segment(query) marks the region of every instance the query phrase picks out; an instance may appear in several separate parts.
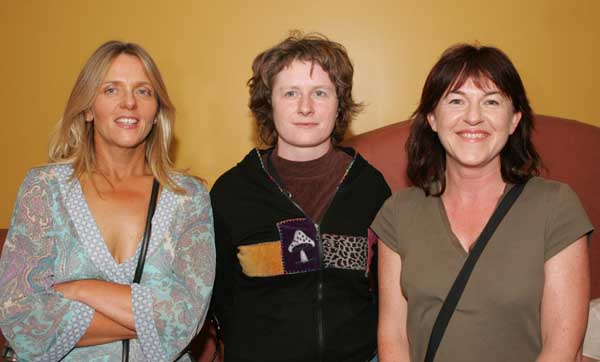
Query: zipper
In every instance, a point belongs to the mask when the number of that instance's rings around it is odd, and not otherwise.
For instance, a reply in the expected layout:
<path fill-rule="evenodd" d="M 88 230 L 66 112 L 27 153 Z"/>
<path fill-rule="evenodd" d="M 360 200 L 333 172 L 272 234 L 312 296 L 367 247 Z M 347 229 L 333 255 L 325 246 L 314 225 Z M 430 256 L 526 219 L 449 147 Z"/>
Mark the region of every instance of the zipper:
<path fill-rule="evenodd" d="M 318 247 L 319 265 L 317 291 L 317 328 L 318 350 L 318 361 L 322 362 L 324 353 L 324 341 L 323 318 L 323 283 L 324 285 L 323 276 L 324 267 L 322 237 L 321 236 L 320 225 L 312 220 L 297 202 L 292 198 L 292 194 L 281 186 L 276 178 L 268 172 L 268 170 L 263 163 L 260 151 L 256 149 L 258 158 L 262 169 L 279 190 L 303 215 L 306 219 L 312 222 L 316 230 L 316 243 Z M 357 152 L 355 153 L 345 172 L 337 186 L 332 197 L 323 214 L 322 220 L 324 220 L 334 199 L 345 180 L 356 159 Z M 271 150 L 267 152 L 273 152 Z"/>
<path fill-rule="evenodd" d="M 323 278 L 324 264 L 322 254 L 323 256 L 323 248 L 320 231 L 320 226 L 316 223 L 314 223 L 317 233 L 316 233 L 318 240 L 317 244 L 319 249 L 319 269 L 318 273 L 319 277 L 319 281 L 317 287 L 317 320 L 318 354 L 318 358 L 319 362 L 323 362 L 324 346 L 323 316 L 323 308 L 322 304 L 323 298 Z"/>

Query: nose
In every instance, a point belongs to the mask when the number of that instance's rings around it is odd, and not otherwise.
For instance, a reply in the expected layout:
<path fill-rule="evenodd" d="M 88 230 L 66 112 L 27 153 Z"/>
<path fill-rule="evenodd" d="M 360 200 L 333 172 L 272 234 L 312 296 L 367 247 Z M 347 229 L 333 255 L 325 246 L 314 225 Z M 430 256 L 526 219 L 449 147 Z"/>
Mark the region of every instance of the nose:
<path fill-rule="evenodd" d="M 304 115 L 304 116 L 311 115 L 314 111 L 314 107 L 312 98 L 308 95 L 304 95 L 300 98 L 298 106 L 298 113 Z"/>
<path fill-rule="evenodd" d="M 128 92 L 124 92 L 123 98 L 121 102 L 121 106 L 126 109 L 135 109 L 137 105 L 137 101 L 133 91 L 126 91 Z"/>
<path fill-rule="evenodd" d="M 467 112 L 465 116 L 465 122 L 469 124 L 470 125 L 474 125 L 478 124 L 483 121 L 482 120 L 482 116 L 481 107 L 479 103 L 475 102 L 471 102 L 468 107 Z"/>

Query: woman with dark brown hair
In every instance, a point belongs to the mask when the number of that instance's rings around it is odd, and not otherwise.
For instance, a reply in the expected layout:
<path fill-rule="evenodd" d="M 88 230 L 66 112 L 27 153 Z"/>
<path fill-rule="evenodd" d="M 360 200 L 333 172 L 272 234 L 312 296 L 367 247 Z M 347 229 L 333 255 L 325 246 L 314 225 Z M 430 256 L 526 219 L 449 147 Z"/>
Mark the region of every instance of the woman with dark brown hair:
<path fill-rule="evenodd" d="M 458 45 L 447 50 L 431 70 L 424 87 L 419 106 L 413 115 L 412 127 L 407 146 L 409 160 L 408 175 L 414 187 L 396 193 L 386 202 L 371 227 L 379 238 L 379 265 L 380 311 L 378 333 L 379 361 L 431 361 L 434 355 L 436 361 L 574 361 L 584 334 L 589 288 L 587 238 L 593 228 L 576 195 L 567 185 L 537 177 L 540 161 L 531 140 L 533 117 L 519 74 L 507 56 L 497 48 L 466 45 Z M 499 221 L 495 231 L 489 219 Z M 515 200 L 512 206 L 506 204 L 510 198 Z M 507 210 L 503 218 L 498 213 Z"/>
<path fill-rule="evenodd" d="M 368 229 L 376 213 L 390 192 L 383 176 L 352 149 L 339 147 L 349 122 L 361 107 L 352 98 L 353 67 L 343 46 L 320 35 L 295 34 L 258 55 L 253 62 L 253 75 L 250 81 L 250 104 L 261 138 L 269 148 L 252 150 L 240 163 L 220 177 L 211 191 L 215 220 L 217 251 L 217 275 L 213 305 L 224 329 L 226 362 L 296 362 L 313 361 L 340 362 L 366 362 L 376 358 L 377 303 L 369 282 L 372 252 Z"/>

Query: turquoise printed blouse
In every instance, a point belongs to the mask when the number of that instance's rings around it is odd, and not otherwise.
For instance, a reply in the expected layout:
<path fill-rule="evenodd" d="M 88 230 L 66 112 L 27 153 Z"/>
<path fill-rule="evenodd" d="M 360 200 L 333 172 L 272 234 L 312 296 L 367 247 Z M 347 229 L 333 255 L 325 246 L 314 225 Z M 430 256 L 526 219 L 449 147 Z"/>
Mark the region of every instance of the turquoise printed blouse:
<path fill-rule="evenodd" d="M 9 230 L 0 261 L 0 328 L 21 361 L 62 361 L 109 362 L 120 361 L 122 345 L 121 341 L 89 347 L 75 347 L 91 322 L 94 311 L 85 304 L 67 299 L 51 287 L 56 283 L 84 279 L 97 279 L 131 285 L 140 249 L 133 257 L 118 265 L 109 252 L 83 196 L 81 186 L 77 179 L 70 179 L 73 170 L 70 164 L 44 166 L 30 170 L 19 191 Z M 187 191 L 185 195 L 178 195 L 165 188 L 161 192 L 152 222 L 152 232 L 144 272 L 140 283 L 132 285 L 132 306 L 138 338 L 130 342 L 130 361 L 173 361 L 199 331 L 207 312 L 213 286 L 215 265 L 214 235 L 212 213 L 208 192 L 203 184 L 189 176 L 174 174 L 174 180 Z M 189 356 L 182 356 L 178 361 L 190 361 Z"/>

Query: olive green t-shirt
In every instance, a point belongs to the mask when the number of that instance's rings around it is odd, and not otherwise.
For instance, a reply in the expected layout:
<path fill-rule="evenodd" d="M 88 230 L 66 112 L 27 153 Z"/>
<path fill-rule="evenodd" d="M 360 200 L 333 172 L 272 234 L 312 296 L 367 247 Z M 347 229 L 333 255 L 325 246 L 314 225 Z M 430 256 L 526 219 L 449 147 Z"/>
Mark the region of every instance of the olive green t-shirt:
<path fill-rule="evenodd" d="M 544 282 L 544 263 L 576 240 L 592 231 L 593 227 L 573 190 L 565 184 L 534 177 L 527 184 L 522 193 L 498 227 L 478 261 L 450 322 L 437 352 L 436 361 L 449 362 L 479 362 L 534 361 L 541 350 L 540 306 Z M 467 256 L 451 229 L 440 197 L 426 196 L 420 188 L 410 188 L 396 193 L 387 200 L 372 224 L 372 229 L 384 243 L 401 256 L 402 262 L 401 286 L 408 303 L 407 331 L 409 336 L 411 362 L 423 361 L 432 327 L 444 300 Z"/>

